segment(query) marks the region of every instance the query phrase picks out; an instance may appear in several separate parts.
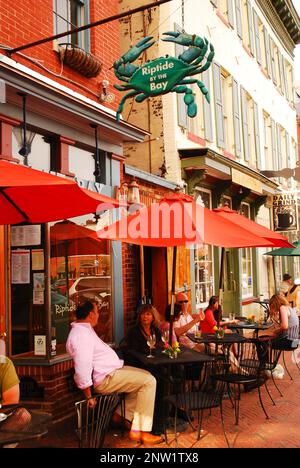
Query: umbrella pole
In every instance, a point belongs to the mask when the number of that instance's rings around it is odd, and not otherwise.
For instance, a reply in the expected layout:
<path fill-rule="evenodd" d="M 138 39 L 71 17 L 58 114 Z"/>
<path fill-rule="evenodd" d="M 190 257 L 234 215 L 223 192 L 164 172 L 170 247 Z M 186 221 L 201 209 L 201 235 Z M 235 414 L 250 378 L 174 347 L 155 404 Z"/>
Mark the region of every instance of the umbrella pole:
<path fill-rule="evenodd" d="M 222 310 L 223 302 L 223 297 L 224 283 L 225 263 L 225 248 L 223 247 L 222 246 L 221 257 L 220 273 L 219 280 L 219 306 Z M 219 309 L 218 314 L 218 318 L 217 322 L 219 327 L 220 322 L 220 318 L 221 312 Z"/>
<path fill-rule="evenodd" d="M 140 269 L 141 279 L 140 277 L 141 285 L 141 299 L 143 300 L 145 296 L 145 280 L 144 261 L 144 248 L 141 244 L 140 249 Z"/>
<path fill-rule="evenodd" d="M 172 346 L 173 327 L 174 319 L 174 307 L 176 299 L 175 298 L 176 280 L 176 276 L 177 256 L 177 247 L 176 245 L 173 249 L 173 257 L 172 278 L 172 292 L 171 311 L 170 318 L 169 339 L 169 345 Z"/>

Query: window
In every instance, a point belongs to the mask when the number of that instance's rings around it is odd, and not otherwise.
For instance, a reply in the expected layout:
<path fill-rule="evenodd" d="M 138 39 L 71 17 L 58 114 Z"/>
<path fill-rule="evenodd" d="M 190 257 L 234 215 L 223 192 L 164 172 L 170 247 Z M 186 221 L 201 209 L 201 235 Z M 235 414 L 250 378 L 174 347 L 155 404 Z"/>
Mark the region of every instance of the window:
<path fill-rule="evenodd" d="M 51 223 L 50 231 L 51 247 L 50 270 L 51 292 L 51 314 L 52 338 L 56 338 L 57 354 L 65 353 L 65 344 L 70 328 L 70 324 L 75 318 L 75 312 L 77 304 L 87 301 L 97 302 L 100 309 L 99 320 L 95 330 L 99 337 L 107 343 L 111 343 L 113 339 L 112 289 L 111 259 L 109 241 L 99 241 L 90 228 L 91 224 L 87 222 L 91 216 L 76 218 L 76 222 L 65 222 Z M 69 225 L 69 232 L 64 228 Z"/>
<path fill-rule="evenodd" d="M 234 129 L 232 117 L 232 111 L 233 113 L 232 105 L 233 101 L 232 88 L 232 77 L 228 75 L 229 74 L 222 69 L 221 76 L 222 88 L 223 110 L 224 127 L 225 139 L 225 146 L 226 150 L 233 154 L 235 150 L 234 143 Z"/>
<path fill-rule="evenodd" d="M 246 248 L 241 249 L 242 273 L 242 299 L 246 299 L 253 296 L 253 268 L 252 249 Z M 241 214 L 250 220 L 250 205 L 246 203 L 241 203 Z"/>
<path fill-rule="evenodd" d="M 89 23 L 89 0 L 53 0 L 54 29 L 55 35 L 67 31 L 71 31 L 76 28 Z M 90 51 L 90 32 L 88 30 L 68 35 L 59 39 L 59 44 L 64 43 L 70 43 L 84 49 L 88 52 Z"/>
<path fill-rule="evenodd" d="M 78 178 L 85 180 L 96 181 L 95 177 L 93 174 L 95 171 L 95 160 L 94 156 L 91 151 L 87 151 L 74 146 L 69 146 L 69 166 L 70 172 L 74 173 Z"/>
<path fill-rule="evenodd" d="M 198 245 L 195 250 L 195 258 L 194 262 L 195 270 L 195 286 L 196 308 L 203 308 L 207 307 L 209 299 L 214 294 L 214 285 L 213 262 L 213 250 L 212 246 L 206 245 Z M 211 208 L 211 192 L 203 189 L 197 191 L 198 196 L 195 202 L 204 204 L 207 208 Z"/>
<path fill-rule="evenodd" d="M 263 114 L 264 126 L 264 164 L 262 164 L 262 169 L 270 169 L 270 171 L 273 167 L 272 160 L 272 140 L 271 127 L 271 123 L 270 116 L 266 113 Z"/>
<path fill-rule="evenodd" d="M 33 167 L 34 169 L 41 170 L 49 172 L 51 167 L 51 145 L 45 141 L 45 137 L 43 135 L 31 132 L 28 132 L 27 137 L 30 133 L 34 136 L 31 145 L 31 149 L 29 154 L 27 158 L 27 165 Z M 12 137 L 12 147 L 13 157 L 19 159 L 20 163 L 23 164 L 25 163 L 25 158 L 19 154 L 19 152 L 23 142 L 22 131 L 20 133 L 20 127 L 13 128 Z"/>

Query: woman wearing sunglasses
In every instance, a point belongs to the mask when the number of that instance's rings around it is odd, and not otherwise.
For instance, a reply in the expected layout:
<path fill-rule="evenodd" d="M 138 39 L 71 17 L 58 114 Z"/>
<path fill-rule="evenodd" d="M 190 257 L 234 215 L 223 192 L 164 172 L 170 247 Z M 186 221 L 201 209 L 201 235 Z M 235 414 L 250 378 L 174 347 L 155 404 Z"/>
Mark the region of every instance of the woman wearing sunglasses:
<path fill-rule="evenodd" d="M 174 324 L 174 329 L 179 342 L 183 345 L 196 350 L 203 351 L 205 346 L 194 343 L 186 336 L 186 333 L 194 333 L 199 330 L 199 324 L 205 317 L 202 311 L 197 314 L 193 316 L 189 311 L 189 300 L 187 294 L 181 292 L 177 294 L 176 301 L 181 307 L 181 313 L 179 318 Z"/>

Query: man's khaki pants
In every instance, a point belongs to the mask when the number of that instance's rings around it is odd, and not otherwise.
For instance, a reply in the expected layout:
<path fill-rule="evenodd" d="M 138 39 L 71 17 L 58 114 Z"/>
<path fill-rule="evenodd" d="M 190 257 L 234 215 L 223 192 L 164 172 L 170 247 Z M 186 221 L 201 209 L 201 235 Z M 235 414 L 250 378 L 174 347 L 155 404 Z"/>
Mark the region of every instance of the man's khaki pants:
<path fill-rule="evenodd" d="M 104 393 L 123 392 L 126 394 L 125 399 L 125 418 L 132 422 L 132 430 L 150 432 L 152 429 L 153 417 L 156 389 L 156 380 L 149 372 L 141 369 L 129 366 L 124 366 L 124 367 L 107 376 L 99 386 L 95 387 L 95 391 L 98 393 Z"/>

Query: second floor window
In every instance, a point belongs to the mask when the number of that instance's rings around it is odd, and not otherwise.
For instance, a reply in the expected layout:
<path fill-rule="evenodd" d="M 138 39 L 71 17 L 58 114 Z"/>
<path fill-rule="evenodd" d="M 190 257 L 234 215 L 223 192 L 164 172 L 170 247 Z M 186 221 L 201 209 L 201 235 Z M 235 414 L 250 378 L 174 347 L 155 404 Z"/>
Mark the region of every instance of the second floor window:
<path fill-rule="evenodd" d="M 54 26 L 55 35 L 67 31 L 71 31 L 78 27 L 82 26 L 89 23 L 89 0 L 53 0 Z M 89 38 L 89 30 L 78 33 L 75 33 L 67 35 L 58 40 L 58 44 L 69 43 L 82 48 L 88 52 L 90 51 Z"/>

